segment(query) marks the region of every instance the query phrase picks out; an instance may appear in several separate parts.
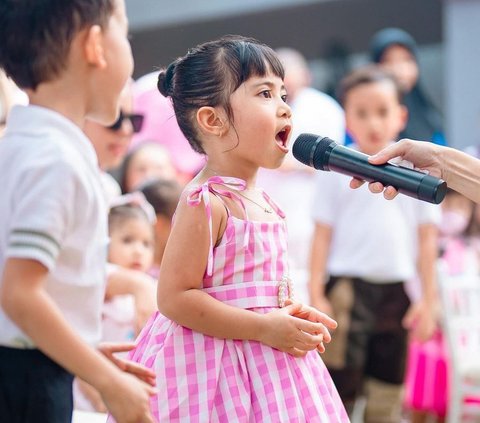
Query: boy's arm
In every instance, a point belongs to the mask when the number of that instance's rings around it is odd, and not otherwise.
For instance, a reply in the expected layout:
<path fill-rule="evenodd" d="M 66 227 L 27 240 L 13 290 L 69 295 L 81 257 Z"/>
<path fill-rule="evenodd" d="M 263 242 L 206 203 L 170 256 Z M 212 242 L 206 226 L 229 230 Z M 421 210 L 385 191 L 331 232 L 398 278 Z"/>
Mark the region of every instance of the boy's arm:
<path fill-rule="evenodd" d="M 438 228 L 433 224 L 421 224 L 418 228 L 419 249 L 418 254 L 417 271 L 421 282 L 422 296 L 420 302 L 413 305 L 405 317 L 404 322 L 405 326 L 413 329 L 413 333 L 416 338 L 422 341 L 428 340 L 434 332 L 436 325 L 437 295 L 436 274 L 436 263 L 438 255 Z"/>
<path fill-rule="evenodd" d="M 130 375 L 121 372 L 109 361 L 98 352 L 81 340 L 67 322 L 56 305 L 47 294 L 44 287 L 48 271 L 43 265 L 34 260 L 29 259 L 9 258 L 5 265 L 0 295 L 1 306 L 10 318 L 36 345 L 43 352 L 60 365 L 70 372 L 80 377 L 100 391 L 104 400 L 112 413 L 117 417 L 117 421 L 125 422 L 136 421 L 149 421 L 148 397 L 155 391 L 151 387 Z M 145 420 L 138 420 L 146 415 Z"/>
<path fill-rule="evenodd" d="M 331 307 L 325 296 L 325 284 L 326 268 L 330 247 L 332 235 L 332 226 L 317 222 L 315 225 L 314 233 L 311 246 L 310 257 L 310 274 L 309 283 L 310 301 L 313 306 L 325 313 L 330 314 L 332 313 Z"/>

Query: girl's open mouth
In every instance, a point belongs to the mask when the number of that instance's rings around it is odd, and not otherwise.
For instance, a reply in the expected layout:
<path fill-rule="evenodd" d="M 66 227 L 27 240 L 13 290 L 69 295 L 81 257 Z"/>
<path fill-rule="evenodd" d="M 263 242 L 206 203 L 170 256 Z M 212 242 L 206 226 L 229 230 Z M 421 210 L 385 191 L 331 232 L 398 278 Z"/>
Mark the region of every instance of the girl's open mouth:
<path fill-rule="evenodd" d="M 285 153 L 288 152 L 287 143 L 288 145 L 289 136 L 291 131 L 291 127 L 287 125 L 278 132 L 275 137 L 277 144 Z"/>

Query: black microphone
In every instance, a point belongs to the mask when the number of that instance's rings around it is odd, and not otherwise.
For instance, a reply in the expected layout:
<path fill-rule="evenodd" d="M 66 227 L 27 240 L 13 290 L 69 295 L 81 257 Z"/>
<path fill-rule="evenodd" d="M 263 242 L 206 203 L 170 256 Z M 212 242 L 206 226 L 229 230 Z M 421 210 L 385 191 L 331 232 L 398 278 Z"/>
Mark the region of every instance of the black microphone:
<path fill-rule="evenodd" d="M 316 169 L 327 171 L 333 171 L 371 182 L 379 182 L 386 186 L 392 186 L 405 195 L 431 203 L 438 204 L 444 199 L 447 189 L 447 185 L 445 181 L 418 171 L 390 164 L 373 165 L 368 162 L 368 155 L 343 146 L 328 138 L 312 134 L 305 133 L 298 136 L 294 143 L 292 151 L 295 158 L 301 162 Z"/>

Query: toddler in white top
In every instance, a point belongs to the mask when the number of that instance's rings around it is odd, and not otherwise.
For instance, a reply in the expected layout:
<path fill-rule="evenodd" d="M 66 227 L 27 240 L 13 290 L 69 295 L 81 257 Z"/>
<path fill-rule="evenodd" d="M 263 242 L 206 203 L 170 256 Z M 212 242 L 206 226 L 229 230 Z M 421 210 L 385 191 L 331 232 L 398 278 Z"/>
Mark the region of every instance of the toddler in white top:
<path fill-rule="evenodd" d="M 120 197 L 115 201 L 117 205 L 110 208 L 108 222 L 110 241 L 108 252 L 109 267 L 112 266 L 144 272 L 149 270 L 153 263 L 154 245 L 154 235 L 153 226 L 155 215 L 153 208 L 147 203 L 142 194 L 136 193 Z M 106 296 L 102 311 L 102 341 L 107 342 L 125 343 L 134 341 L 138 331 L 135 325 L 135 305 L 133 295 L 116 295 L 110 298 Z M 98 392 L 92 387 L 77 378 L 75 388 L 75 408 L 84 411 L 107 412 L 106 408 Z"/>

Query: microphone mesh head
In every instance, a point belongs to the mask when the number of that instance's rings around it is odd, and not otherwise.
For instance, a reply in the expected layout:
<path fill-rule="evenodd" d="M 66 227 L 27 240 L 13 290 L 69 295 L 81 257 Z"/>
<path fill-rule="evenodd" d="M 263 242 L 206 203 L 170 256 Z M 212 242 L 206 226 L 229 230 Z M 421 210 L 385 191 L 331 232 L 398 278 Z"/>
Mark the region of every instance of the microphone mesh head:
<path fill-rule="evenodd" d="M 305 133 L 298 136 L 292 148 L 292 152 L 295 158 L 301 162 L 316 169 L 328 170 L 328 159 L 329 155 L 325 154 L 333 142 L 335 145 L 336 143 L 327 137 L 323 137 L 313 134 Z"/>

